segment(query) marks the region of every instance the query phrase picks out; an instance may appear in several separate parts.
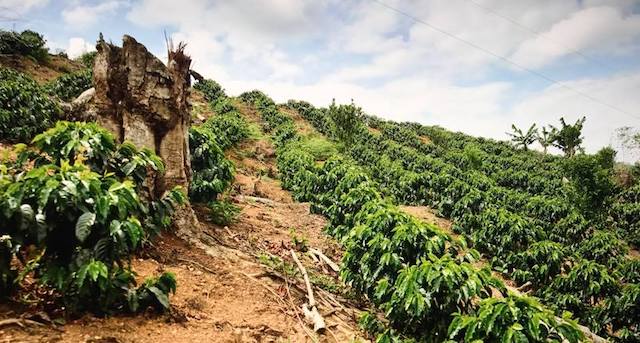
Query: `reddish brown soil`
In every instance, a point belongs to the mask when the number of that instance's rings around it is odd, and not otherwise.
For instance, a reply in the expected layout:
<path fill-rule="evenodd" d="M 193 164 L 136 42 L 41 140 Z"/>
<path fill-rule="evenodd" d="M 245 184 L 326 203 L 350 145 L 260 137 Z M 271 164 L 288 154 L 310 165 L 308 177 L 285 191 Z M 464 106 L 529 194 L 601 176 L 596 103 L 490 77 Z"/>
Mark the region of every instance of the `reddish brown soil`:
<path fill-rule="evenodd" d="M 50 55 L 50 62 L 43 64 L 41 64 L 28 57 L 17 55 L 0 55 L 0 66 L 8 67 L 27 74 L 39 83 L 43 84 L 56 78 L 65 73 L 74 72 L 83 69 L 83 65 L 82 64 L 57 55 Z"/>

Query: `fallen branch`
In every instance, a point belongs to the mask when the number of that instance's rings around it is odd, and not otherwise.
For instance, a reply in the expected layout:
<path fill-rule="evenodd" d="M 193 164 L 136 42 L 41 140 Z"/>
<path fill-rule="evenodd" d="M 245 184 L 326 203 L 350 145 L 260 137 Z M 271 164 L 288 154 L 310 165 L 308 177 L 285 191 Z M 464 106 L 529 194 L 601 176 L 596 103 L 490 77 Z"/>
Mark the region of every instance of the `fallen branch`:
<path fill-rule="evenodd" d="M 0 327 L 12 325 L 17 325 L 23 328 L 27 325 L 40 326 L 44 326 L 44 324 L 39 322 L 27 319 L 10 318 L 12 319 L 8 319 L 2 320 L 0 322 Z"/>
<path fill-rule="evenodd" d="M 251 196 L 247 196 L 241 195 L 239 198 L 242 200 L 247 200 L 256 202 L 264 204 L 269 206 L 272 207 L 277 203 L 275 201 L 266 198 Z"/>
<path fill-rule="evenodd" d="M 319 250 L 314 248 L 310 248 L 309 250 L 311 253 L 316 255 L 323 261 L 335 272 L 339 272 L 340 267 Z"/>
<path fill-rule="evenodd" d="M 317 309 L 316 304 L 311 285 L 306 269 L 299 260 L 297 255 L 294 250 L 289 250 L 298 268 L 302 274 L 307 290 L 308 301 L 308 305 L 304 304 L 302 308 L 303 312 L 308 320 L 312 322 L 314 327 L 314 331 L 317 332 L 323 331 L 327 328 L 323 318 L 320 314 Z"/>
<path fill-rule="evenodd" d="M 303 330 L 311 339 L 314 343 L 317 343 L 317 340 L 313 333 L 309 332 L 309 331 L 303 323 L 299 316 L 297 311 L 294 311 L 294 313 L 299 322 L 300 325 Z M 285 282 L 288 298 L 291 305 L 295 307 L 292 298 L 289 286 L 289 282 L 285 277 Z"/>

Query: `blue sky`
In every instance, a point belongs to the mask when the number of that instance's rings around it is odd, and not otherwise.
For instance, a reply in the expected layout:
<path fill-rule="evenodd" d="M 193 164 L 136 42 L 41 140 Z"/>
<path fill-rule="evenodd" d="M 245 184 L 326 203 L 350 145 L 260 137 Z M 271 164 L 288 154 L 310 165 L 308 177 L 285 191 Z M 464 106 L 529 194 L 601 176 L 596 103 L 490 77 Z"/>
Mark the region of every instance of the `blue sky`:
<path fill-rule="evenodd" d="M 613 137 L 615 129 L 622 126 L 640 127 L 640 1 L 499 0 L 431 0 L 427 1 L 373 0 L 342 1 L 336 0 L 207 1 L 203 0 L 116 0 L 106 1 L 0 0 L 0 25 L 5 28 L 34 29 L 44 33 L 52 50 L 63 49 L 73 56 L 92 49 L 99 32 L 118 44 L 123 34 L 131 34 L 164 60 L 164 30 L 176 40 L 184 40 L 192 56 L 194 69 L 221 82 L 231 95 L 255 88 L 263 89 L 278 101 L 294 98 L 307 100 L 319 106 L 326 106 L 334 97 L 339 103 L 354 100 L 371 114 L 402 121 L 418 121 L 472 134 L 504 139 L 512 123 L 520 126 L 556 124 L 562 115 L 570 121 L 585 115 L 585 147 L 592 152 L 608 144 L 619 145 Z M 387 7 L 397 9 L 464 40 L 468 45 Z M 524 71 L 470 45 L 474 45 L 508 59 L 529 70 Z M 535 73 L 562 83 L 554 85 Z M 624 160 L 636 159 L 627 150 Z"/>

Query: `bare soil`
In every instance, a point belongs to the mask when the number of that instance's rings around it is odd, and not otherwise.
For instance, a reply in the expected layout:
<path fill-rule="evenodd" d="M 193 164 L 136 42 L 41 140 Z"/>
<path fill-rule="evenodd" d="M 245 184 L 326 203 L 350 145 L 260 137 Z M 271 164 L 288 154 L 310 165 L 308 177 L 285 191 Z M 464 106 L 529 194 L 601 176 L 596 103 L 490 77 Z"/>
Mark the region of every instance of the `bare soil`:
<path fill-rule="evenodd" d="M 50 55 L 50 59 L 48 63 L 42 64 L 26 56 L 14 55 L 0 55 L 0 66 L 2 66 L 14 69 L 24 73 L 30 76 L 36 81 L 41 84 L 48 82 L 55 79 L 65 73 L 74 72 L 82 70 L 83 66 L 81 63 L 73 61 L 61 56 L 54 55 Z"/>

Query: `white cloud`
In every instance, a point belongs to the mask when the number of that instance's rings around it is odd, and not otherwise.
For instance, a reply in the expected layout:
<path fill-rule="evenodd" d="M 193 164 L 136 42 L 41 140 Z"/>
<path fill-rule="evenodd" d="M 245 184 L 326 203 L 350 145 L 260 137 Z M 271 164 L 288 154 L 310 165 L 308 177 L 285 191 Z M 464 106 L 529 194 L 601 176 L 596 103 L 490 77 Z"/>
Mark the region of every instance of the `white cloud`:
<path fill-rule="evenodd" d="M 64 9 L 62 12 L 62 17 L 65 23 L 79 28 L 88 27 L 97 23 L 100 19 L 104 19 L 103 17 L 115 14 L 117 10 L 127 5 L 127 2 L 121 1 L 106 1 L 108 2 L 103 2 L 96 5 L 92 5 L 78 4 L 72 7 Z"/>
<path fill-rule="evenodd" d="M 0 12 L 3 12 L 0 15 L 0 19 L 20 19 L 24 14 L 33 9 L 45 6 L 50 0 L 0 0 Z"/>
<path fill-rule="evenodd" d="M 87 52 L 95 51 L 95 44 L 91 44 L 86 41 L 82 38 L 77 37 L 69 38 L 68 44 L 65 50 L 66 50 L 68 56 L 73 59 Z"/>
<path fill-rule="evenodd" d="M 640 15 L 630 15 L 626 16 L 618 9 L 606 6 L 586 8 L 574 13 L 568 18 L 555 24 L 543 34 L 523 43 L 514 54 L 514 59 L 520 63 L 532 67 L 541 67 L 577 50 L 600 50 L 608 53 L 621 52 L 630 48 L 629 44 L 635 38 L 640 37 Z"/>
<path fill-rule="evenodd" d="M 559 118 L 563 116 L 570 123 L 583 116 L 587 118 L 584 126 L 585 146 L 587 150 L 593 152 L 602 147 L 611 144 L 611 136 L 616 129 L 623 126 L 638 126 L 640 119 L 640 98 L 636 95 L 640 93 L 640 71 L 618 75 L 613 75 L 596 79 L 592 78 L 570 81 L 563 84 L 589 95 L 605 103 L 610 104 L 631 114 L 625 114 L 602 104 L 597 103 L 558 85 L 549 86 L 543 91 L 532 94 L 516 105 L 506 118 L 520 126 L 527 126 L 534 122 L 545 125 L 550 123 L 557 126 Z"/>

